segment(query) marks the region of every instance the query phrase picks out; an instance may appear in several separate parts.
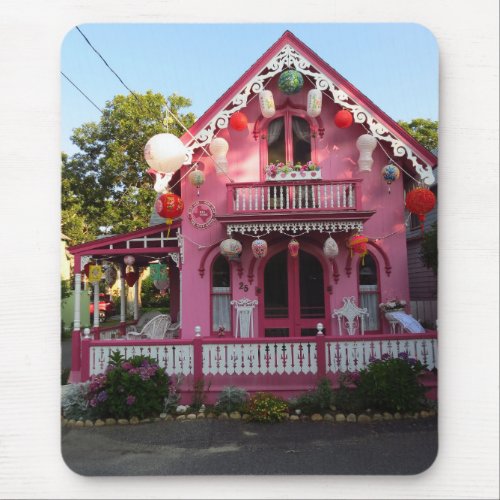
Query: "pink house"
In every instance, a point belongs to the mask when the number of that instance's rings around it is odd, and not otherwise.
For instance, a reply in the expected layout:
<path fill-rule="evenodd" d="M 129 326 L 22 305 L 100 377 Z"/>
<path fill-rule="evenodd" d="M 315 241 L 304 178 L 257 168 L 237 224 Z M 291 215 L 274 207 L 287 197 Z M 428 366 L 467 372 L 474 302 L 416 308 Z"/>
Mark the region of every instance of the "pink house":
<path fill-rule="evenodd" d="M 122 286 L 122 315 L 120 328 L 101 328 L 96 316 L 91 336 L 81 334 L 76 303 L 71 381 L 83 380 L 105 369 L 111 351 L 120 350 L 125 356 L 142 352 L 157 358 L 170 375 L 183 374 L 182 389 L 188 395 L 196 379 L 203 377 L 214 396 L 225 385 L 238 385 L 253 391 L 264 389 L 289 394 L 312 387 L 321 375 L 336 381 L 340 373 L 365 368 L 370 359 L 404 351 L 426 363 L 431 370 L 437 367 L 437 334 L 432 331 L 413 331 L 382 312 L 378 304 L 394 297 L 410 303 L 406 238 L 404 178 L 414 178 L 427 187 L 433 184 L 436 158 L 373 103 L 291 33 L 287 32 L 205 112 L 182 138 L 189 158 L 169 183 L 185 203 L 185 210 L 168 231 L 163 218 L 153 214 L 150 227 L 130 233 L 100 239 L 70 248 L 75 258 L 75 288 L 80 288 L 80 272 L 87 261 L 107 262 L 119 267 Z M 157 261 L 167 263 L 170 275 L 171 322 L 180 322 L 175 338 L 127 340 L 125 311 L 125 255 L 135 256 L 135 271 Z M 228 142 L 227 163 L 207 153 L 216 136 Z M 380 172 L 388 164 L 399 166 L 402 176 L 388 187 Z M 360 136 L 369 136 L 375 147 L 365 163 L 356 142 Z M 360 255 L 347 246 L 351 236 L 365 235 L 366 256 Z M 206 179 L 198 189 L 190 183 L 188 173 L 195 163 Z M 276 171 L 265 166 L 277 162 L 315 166 Z M 221 254 L 220 243 L 230 238 L 238 242 L 232 256 Z M 341 129 L 333 119 L 343 109 L 354 122 Z M 291 69 L 298 81 L 280 82 L 280 75 Z M 235 113 L 243 113 L 248 122 L 233 123 Z M 307 101 L 319 98 L 309 90 L 318 89 L 322 103 Z M 134 322 L 139 319 L 139 305 L 135 305 Z M 338 314 L 347 303 L 346 315 Z M 274 114 L 268 100 L 274 99 Z M 435 378 L 427 382 L 435 388 Z"/>

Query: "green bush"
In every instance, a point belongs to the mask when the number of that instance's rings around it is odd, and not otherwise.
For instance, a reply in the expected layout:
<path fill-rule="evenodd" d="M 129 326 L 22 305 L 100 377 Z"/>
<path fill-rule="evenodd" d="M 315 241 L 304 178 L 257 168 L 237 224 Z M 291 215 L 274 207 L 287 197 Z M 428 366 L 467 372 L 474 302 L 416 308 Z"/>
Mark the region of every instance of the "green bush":
<path fill-rule="evenodd" d="M 356 386 L 356 384 L 359 379 L 359 374 L 355 373 L 345 373 L 340 376 L 339 381 L 340 386 L 334 393 L 333 403 L 337 409 L 337 410 L 350 413 L 355 413 L 367 408 L 368 408 L 362 398 Z"/>
<path fill-rule="evenodd" d="M 284 419 L 286 414 L 288 411 L 288 405 L 284 400 L 269 393 L 257 393 L 250 399 L 247 410 L 251 420 L 262 422 L 278 422 Z"/>
<path fill-rule="evenodd" d="M 112 356 L 109 365 L 104 374 L 100 374 L 91 378 L 88 392 L 86 396 L 90 406 L 94 409 L 99 418 L 111 417 L 116 418 L 129 418 L 133 416 L 144 418 L 157 415 L 163 411 L 165 398 L 168 397 L 170 380 L 164 371 L 159 367 L 154 359 L 144 356 L 135 356 L 125 361 L 117 350 Z"/>
<path fill-rule="evenodd" d="M 387 355 L 382 356 L 382 360 L 375 360 L 365 369 L 360 371 L 356 391 L 366 407 L 392 412 L 409 412 L 418 410 L 423 406 L 425 389 L 418 379 L 418 375 L 426 368 L 418 361 L 410 357 L 404 352 L 399 354 L 399 358 L 393 358 Z"/>
<path fill-rule="evenodd" d="M 315 413 L 320 413 L 326 411 L 334 402 L 334 392 L 330 380 L 327 378 L 322 378 L 318 383 L 316 389 L 302 394 L 293 402 L 293 407 L 301 410 L 302 413 L 309 415 Z"/>
<path fill-rule="evenodd" d="M 223 388 L 216 403 L 215 408 L 217 412 L 225 412 L 242 411 L 246 409 L 246 404 L 248 400 L 248 394 L 245 389 L 233 386 L 229 386 Z"/>
<path fill-rule="evenodd" d="M 143 308 L 162 308 L 169 307 L 170 301 L 169 296 L 162 296 L 159 291 L 154 285 L 154 281 L 150 275 L 141 282 L 141 303 Z"/>

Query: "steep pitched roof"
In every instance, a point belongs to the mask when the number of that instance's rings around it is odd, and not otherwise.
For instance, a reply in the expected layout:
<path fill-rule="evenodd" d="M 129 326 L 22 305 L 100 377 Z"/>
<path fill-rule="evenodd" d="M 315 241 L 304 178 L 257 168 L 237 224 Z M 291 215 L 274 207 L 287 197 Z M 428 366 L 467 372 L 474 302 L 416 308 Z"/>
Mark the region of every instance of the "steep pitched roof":
<path fill-rule="evenodd" d="M 398 124 L 346 79 L 294 35 L 290 31 L 286 31 L 221 97 L 203 114 L 181 138 L 186 145 L 199 133 L 203 131 L 216 116 L 230 104 L 232 100 L 249 82 L 263 71 L 270 60 L 288 45 L 311 63 L 319 71 L 333 81 L 335 85 L 357 104 L 370 113 L 376 121 L 383 124 L 392 135 L 404 143 L 428 166 L 433 167 L 437 164 L 437 158 L 409 134 Z"/>

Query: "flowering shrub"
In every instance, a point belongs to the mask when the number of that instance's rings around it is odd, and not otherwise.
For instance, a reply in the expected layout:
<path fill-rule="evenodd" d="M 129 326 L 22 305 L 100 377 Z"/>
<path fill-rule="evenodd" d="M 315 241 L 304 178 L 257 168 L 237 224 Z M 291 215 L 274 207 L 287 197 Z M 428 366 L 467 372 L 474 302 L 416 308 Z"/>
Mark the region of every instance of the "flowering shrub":
<path fill-rule="evenodd" d="M 279 174 L 283 173 L 286 174 L 292 172 L 297 172 L 320 171 L 320 166 L 311 161 L 306 162 L 308 163 L 302 164 L 299 162 L 292 164 L 292 162 L 277 162 L 268 164 L 264 169 L 264 171 L 267 176 L 274 177 Z"/>
<path fill-rule="evenodd" d="M 170 380 L 154 359 L 144 356 L 135 356 L 125 361 L 117 350 L 112 356 L 105 373 L 93 376 L 90 380 L 86 397 L 90 407 L 94 409 L 97 417 L 129 418 L 133 416 L 141 418 L 158 414 L 163 410 L 165 398 L 168 396 Z"/>
<path fill-rule="evenodd" d="M 356 392 L 366 407 L 374 408 L 387 411 L 415 411 L 423 406 L 425 389 L 418 380 L 418 375 L 424 371 L 425 367 L 421 362 L 409 357 L 406 352 L 401 352 L 397 358 L 393 358 L 388 354 L 384 354 L 380 360 L 371 359 L 367 369 L 361 370 L 359 374 L 359 379 L 356 383 L 357 387 Z"/>
<path fill-rule="evenodd" d="M 379 304 L 379 308 L 384 312 L 388 312 L 400 309 L 404 309 L 406 305 L 406 301 L 397 299 L 398 298 L 394 298 L 392 299 L 388 299 L 385 303 L 381 303 Z"/>
<path fill-rule="evenodd" d="M 262 422 L 278 422 L 283 420 L 288 410 L 288 405 L 284 400 L 269 393 L 256 393 L 250 400 L 248 407 L 248 411 L 251 420 Z"/>

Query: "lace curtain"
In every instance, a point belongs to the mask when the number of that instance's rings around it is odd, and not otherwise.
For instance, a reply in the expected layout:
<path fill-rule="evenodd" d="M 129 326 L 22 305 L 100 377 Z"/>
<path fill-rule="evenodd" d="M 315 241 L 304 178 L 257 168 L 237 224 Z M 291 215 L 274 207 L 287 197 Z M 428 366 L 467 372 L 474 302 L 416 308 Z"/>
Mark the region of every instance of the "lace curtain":
<path fill-rule="evenodd" d="M 360 285 L 360 307 L 368 309 L 369 317 L 365 319 L 365 330 L 379 330 L 379 318 L 378 295 L 378 285 Z"/>
<path fill-rule="evenodd" d="M 224 327 L 225 331 L 231 331 L 231 324 L 230 287 L 213 287 L 212 290 L 212 331 L 217 332 L 220 326 Z"/>
<path fill-rule="evenodd" d="M 304 120 L 300 118 L 293 117 L 292 122 L 292 126 L 294 135 L 298 140 L 309 143 L 311 142 L 311 138 L 310 127 L 308 123 Z"/>
<path fill-rule="evenodd" d="M 267 134 L 267 140 L 268 146 L 276 142 L 280 136 L 283 129 L 284 123 L 283 117 L 278 119 L 274 120 L 269 124 Z"/>

